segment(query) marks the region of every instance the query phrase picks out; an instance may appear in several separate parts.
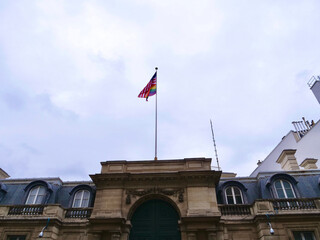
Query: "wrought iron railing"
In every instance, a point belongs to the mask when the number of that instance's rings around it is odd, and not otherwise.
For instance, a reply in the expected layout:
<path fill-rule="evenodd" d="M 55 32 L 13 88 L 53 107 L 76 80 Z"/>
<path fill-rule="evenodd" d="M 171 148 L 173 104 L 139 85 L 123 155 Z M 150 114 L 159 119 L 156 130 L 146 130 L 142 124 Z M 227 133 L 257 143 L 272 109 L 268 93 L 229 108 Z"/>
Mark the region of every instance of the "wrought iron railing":
<path fill-rule="evenodd" d="M 316 209 L 317 207 L 315 203 L 314 199 L 275 199 L 271 200 L 273 202 L 273 206 L 274 210 L 278 211 L 279 210 L 301 210 Z"/>
<path fill-rule="evenodd" d="M 221 215 L 249 215 L 251 214 L 250 207 L 252 205 L 244 205 L 237 204 L 233 205 L 219 205 L 219 209 L 221 213 Z"/>
<path fill-rule="evenodd" d="M 73 208 L 71 209 L 67 209 L 66 212 L 65 217 L 68 218 L 88 218 L 90 217 L 92 212 L 92 208 Z"/>
<path fill-rule="evenodd" d="M 10 206 L 9 210 L 8 215 L 43 215 L 44 205 L 20 205 L 18 206 Z"/>

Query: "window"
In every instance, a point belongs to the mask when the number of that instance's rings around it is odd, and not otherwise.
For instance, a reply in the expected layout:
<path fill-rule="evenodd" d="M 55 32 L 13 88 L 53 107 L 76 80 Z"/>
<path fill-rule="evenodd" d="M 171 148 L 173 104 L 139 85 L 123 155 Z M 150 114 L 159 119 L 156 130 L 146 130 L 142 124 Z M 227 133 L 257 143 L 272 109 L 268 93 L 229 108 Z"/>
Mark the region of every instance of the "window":
<path fill-rule="evenodd" d="M 273 184 L 275 184 L 275 188 L 278 198 L 296 198 L 295 194 L 292 187 L 291 183 L 285 180 L 278 180 Z"/>
<path fill-rule="evenodd" d="M 9 235 L 7 238 L 7 240 L 25 240 L 26 238 L 26 236 L 22 235 Z"/>
<path fill-rule="evenodd" d="M 87 207 L 89 206 L 90 192 L 87 190 L 80 190 L 75 193 L 73 202 L 72 207 L 75 208 L 82 208 Z"/>
<path fill-rule="evenodd" d="M 33 187 L 29 192 L 26 202 L 26 204 L 43 204 L 45 199 L 46 193 L 46 188 L 43 186 L 35 186 L 37 187 Z"/>
<path fill-rule="evenodd" d="M 300 198 L 300 194 L 297 187 L 298 183 L 298 182 L 295 178 L 288 174 L 280 173 L 272 176 L 267 180 L 266 185 L 266 186 L 269 190 L 272 198 L 287 199 L 289 199 Z"/>
<path fill-rule="evenodd" d="M 293 232 L 294 238 L 296 240 L 316 240 L 313 232 L 311 231 L 303 231 L 301 232 Z"/>
<path fill-rule="evenodd" d="M 227 204 L 243 204 L 243 200 L 241 191 L 238 187 L 230 186 L 232 187 L 228 187 L 225 191 L 226 196 Z"/>

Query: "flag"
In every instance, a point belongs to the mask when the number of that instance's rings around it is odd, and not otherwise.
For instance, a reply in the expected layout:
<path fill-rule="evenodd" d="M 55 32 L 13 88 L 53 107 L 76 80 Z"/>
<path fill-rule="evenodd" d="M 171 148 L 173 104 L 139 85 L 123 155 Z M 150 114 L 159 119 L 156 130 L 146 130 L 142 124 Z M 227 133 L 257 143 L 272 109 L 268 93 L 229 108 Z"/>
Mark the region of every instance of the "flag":
<path fill-rule="evenodd" d="M 157 72 L 155 72 L 155 73 L 149 82 L 145 87 L 140 93 L 138 96 L 140 98 L 146 98 L 146 101 L 148 101 L 148 97 L 151 96 L 155 95 L 156 93 L 157 76 Z"/>

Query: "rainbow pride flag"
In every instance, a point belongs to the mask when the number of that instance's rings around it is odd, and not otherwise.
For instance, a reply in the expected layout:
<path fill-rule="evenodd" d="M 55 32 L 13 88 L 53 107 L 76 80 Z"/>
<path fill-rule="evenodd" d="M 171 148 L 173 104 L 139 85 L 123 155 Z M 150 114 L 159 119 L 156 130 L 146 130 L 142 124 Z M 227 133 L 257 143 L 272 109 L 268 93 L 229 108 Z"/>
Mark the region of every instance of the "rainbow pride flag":
<path fill-rule="evenodd" d="M 146 98 L 146 101 L 148 101 L 148 97 L 151 96 L 155 95 L 156 93 L 157 76 L 157 72 L 155 72 L 155 73 L 149 82 L 145 87 L 140 93 L 138 96 L 140 98 Z"/>

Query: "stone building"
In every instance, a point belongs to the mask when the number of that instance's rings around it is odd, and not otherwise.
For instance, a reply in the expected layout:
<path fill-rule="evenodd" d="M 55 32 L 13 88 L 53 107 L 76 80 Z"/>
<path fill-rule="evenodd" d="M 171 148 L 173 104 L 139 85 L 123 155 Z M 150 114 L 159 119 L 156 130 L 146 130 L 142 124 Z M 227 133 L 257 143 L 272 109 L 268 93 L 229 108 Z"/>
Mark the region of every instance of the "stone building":
<path fill-rule="evenodd" d="M 174 160 L 142 161 L 109 161 L 101 163 L 101 172 L 90 176 L 93 181 L 64 182 L 57 178 L 33 179 L 12 179 L 4 170 L 0 169 L 0 240 L 29 240 L 33 239 L 68 240 L 246 240 L 258 239 L 265 240 L 313 240 L 320 239 L 320 171 L 316 165 L 319 149 L 319 122 L 302 135 L 299 131 L 289 133 L 276 147 L 249 177 L 236 177 L 237 174 L 211 170 L 211 158 L 194 158 Z M 295 156 L 299 153 L 298 162 Z"/>
<path fill-rule="evenodd" d="M 106 240 L 165 239 L 173 240 L 258 239 L 320 239 L 320 171 L 315 169 L 273 172 L 261 172 L 255 177 L 236 178 L 234 174 L 211 170 L 211 158 L 194 158 L 190 159 L 149 161 L 112 161 L 102 162 L 101 173 L 90 175 L 92 182 L 62 182 L 59 178 L 37 179 L 2 179 L 0 186 L 0 240 L 21 240 L 38 239 L 39 233 L 44 229 L 42 239 Z M 280 157 L 287 159 L 293 151 L 284 151 Z"/>

